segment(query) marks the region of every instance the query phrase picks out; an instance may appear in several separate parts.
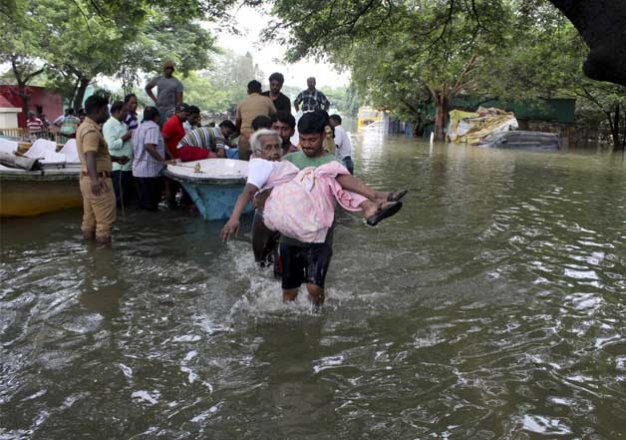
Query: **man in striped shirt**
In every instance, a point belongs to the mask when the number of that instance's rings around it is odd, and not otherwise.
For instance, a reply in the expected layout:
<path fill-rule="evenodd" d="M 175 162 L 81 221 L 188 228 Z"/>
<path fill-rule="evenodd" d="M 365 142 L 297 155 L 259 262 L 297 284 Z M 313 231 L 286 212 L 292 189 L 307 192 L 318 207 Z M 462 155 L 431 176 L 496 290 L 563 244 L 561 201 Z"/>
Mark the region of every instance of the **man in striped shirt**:
<path fill-rule="evenodd" d="M 184 162 L 205 159 L 211 157 L 218 157 L 222 158 L 226 157 L 225 148 L 231 135 L 235 132 L 235 125 L 229 120 L 225 120 L 216 127 L 201 127 L 191 131 L 178 143 L 178 150 L 179 158 Z"/>
<path fill-rule="evenodd" d="M 125 121 L 124 121 L 128 128 L 131 132 L 138 128 L 139 124 L 137 111 L 138 103 L 136 95 L 131 93 L 125 96 L 124 102 L 128 109 L 128 114 L 126 117 Z"/>
<path fill-rule="evenodd" d="M 37 118 L 34 112 L 29 112 L 28 115 L 27 126 L 30 137 L 36 137 L 38 138 L 45 134 L 45 127 L 41 119 Z"/>
<path fill-rule="evenodd" d="M 299 112 L 301 106 L 302 112 L 305 113 L 321 110 L 328 111 L 330 103 L 324 94 L 320 91 L 316 89 L 316 80 L 313 76 L 307 79 L 307 89 L 301 92 L 296 98 L 294 105 L 296 112 Z"/>

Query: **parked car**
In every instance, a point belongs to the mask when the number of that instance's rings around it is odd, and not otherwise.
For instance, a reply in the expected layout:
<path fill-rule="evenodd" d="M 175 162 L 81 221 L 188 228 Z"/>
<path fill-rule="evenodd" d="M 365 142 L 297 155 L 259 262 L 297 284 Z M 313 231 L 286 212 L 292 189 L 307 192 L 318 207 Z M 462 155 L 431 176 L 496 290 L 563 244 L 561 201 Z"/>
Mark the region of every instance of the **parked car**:
<path fill-rule="evenodd" d="M 515 131 L 500 132 L 486 137 L 479 145 L 480 147 L 497 148 L 505 148 L 526 149 L 556 151 L 560 149 L 560 139 L 557 134 L 544 132 L 523 131 L 513 130 Z"/>

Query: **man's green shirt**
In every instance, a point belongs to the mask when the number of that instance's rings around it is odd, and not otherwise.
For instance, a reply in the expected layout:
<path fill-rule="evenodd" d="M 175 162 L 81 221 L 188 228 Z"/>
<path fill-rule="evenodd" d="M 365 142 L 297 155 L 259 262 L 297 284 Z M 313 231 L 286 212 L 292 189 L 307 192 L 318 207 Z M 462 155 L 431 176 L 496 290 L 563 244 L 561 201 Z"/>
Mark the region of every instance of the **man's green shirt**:
<path fill-rule="evenodd" d="M 299 151 L 287 154 L 283 159 L 292 163 L 297 166 L 301 170 L 308 167 L 318 167 L 336 160 L 336 156 L 326 153 L 322 156 L 314 158 L 308 157 L 301 149 Z"/>
<path fill-rule="evenodd" d="M 307 157 L 301 149 L 299 151 L 287 154 L 282 159 L 290 162 L 297 166 L 301 170 L 308 167 L 318 167 L 336 160 L 336 156 L 326 153 L 322 156 L 314 158 Z M 291 246 L 306 247 L 309 243 L 304 243 L 292 238 L 283 236 L 281 234 L 280 242 Z M 329 231 L 327 238 L 332 244 L 332 227 Z"/>

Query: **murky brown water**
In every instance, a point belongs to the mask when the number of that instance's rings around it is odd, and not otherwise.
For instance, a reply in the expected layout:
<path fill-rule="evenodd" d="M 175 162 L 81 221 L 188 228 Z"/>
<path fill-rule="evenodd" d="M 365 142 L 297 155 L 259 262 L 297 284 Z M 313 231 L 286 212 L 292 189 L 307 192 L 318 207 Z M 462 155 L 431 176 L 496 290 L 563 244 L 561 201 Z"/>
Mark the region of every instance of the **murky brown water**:
<path fill-rule="evenodd" d="M 132 212 L 118 222 L 113 249 L 98 249 L 79 240 L 80 211 L 3 222 L 0 304 L 0 439 L 405 439 L 428 438 L 486 439 L 563 438 L 614 439 L 626 436 L 626 168 L 621 156 L 515 152 L 429 145 L 370 134 L 360 139 L 355 156 L 357 174 L 380 188 L 409 187 L 405 210 L 376 229 L 368 228 L 355 216 L 340 214 L 326 308 L 321 314 L 312 314 L 303 296 L 296 305 L 282 306 L 278 283 L 254 267 L 248 236 L 224 246 L 218 240 L 219 225 L 178 213 L 151 214 Z"/>

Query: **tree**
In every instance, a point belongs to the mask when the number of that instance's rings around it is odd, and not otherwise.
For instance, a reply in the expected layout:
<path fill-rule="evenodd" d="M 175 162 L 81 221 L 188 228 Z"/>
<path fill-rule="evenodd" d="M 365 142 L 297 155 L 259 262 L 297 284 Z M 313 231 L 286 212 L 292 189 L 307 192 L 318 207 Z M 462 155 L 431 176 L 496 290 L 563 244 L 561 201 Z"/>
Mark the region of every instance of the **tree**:
<path fill-rule="evenodd" d="M 538 9 L 534 9 L 529 17 L 521 17 L 516 28 L 516 34 L 522 38 L 508 57 L 500 59 L 498 64 L 494 65 L 489 87 L 496 96 L 505 100 L 530 101 L 544 98 L 569 96 L 578 98 L 578 114 L 583 116 L 581 123 L 603 128 L 608 134 L 614 151 L 623 151 L 626 141 L 626 88 L 622 86 L 588 79 L 583 75 L 580 66 L 588 56 L 589 50 L 582 38 L 572 24 L 554 8 L 543 5 Z"/>
<path fill-rule="evenodd" d="M 476 90 L 479 78 L 494 56 L 509 42 L 503 37 L 513 15 L 510 8 L 495 0 L 477 0 L 470 2 L 447 0 L 424 0 L 412 2 L 397 2 L 381 0 L 318 3 L 305 0 L 276 0 L 273 12 L 282 19 L 282 23 L 273 23 L 264 34 L 290 45 L 289 57 L 294 60 L 307 55 L 325 56 L 351 70 L 358 84 L 368 84 L 370 90 L 377 88 L 385 97 L 398 96 L 399 91 L 415 90 L 414 97 L 427 89 L 436 108 L 435 125 L 435 138 L 441 142 L 444 138 L 444 128 L 451 99 L 460 93 Z M 416 117 L 421 111 L 407 100 L 401 103 L 407 109 L 413 107 Z M 285 27 L 289 28 L 286 35 L 279 33 Z"/>
<path fill-rule="evenodd" d="M 9 63 L 10 71 L 17 86 L 18 93 L 22 102 L 22 111 L 26 116 L 29 109 L 30 93 L 28 87 L 31 82 L 44 73 L 45 69 L 40 58 L 41 54 L 40 48 L 35 43 L 38 32 L 42 31 L 41 27 L 25 26 L 27 19 L 23 14 L 17 14 L 17 2 L 7 4 L 6 9 L 0 9 L 0 28 L 4 29 L 5 35 L 0 41 L 0 63 Z"/>
<path fill-rule="evenodd" d="M 12 52 L 20 55 L 16 66 L 25 66 L 18 72 L 27 71 L 15 80 L 21 84 L 23 78 L 28 79 L 33 66 L 40 68 L 43 64 L 55 87 L 69 97 L 76 109 L 81 106 L 86 87 L 99 75 L 116 76 L 122 79 L 127 90 L 138 80 L 140 71 L 148 72 L 159 71 L 163 58 L 173 58 L 182 73 L 209 66 L 209 53 L 215 50 L 213 37 L 203 26 L 200 20 L 224 20 L 228 18 L 227 10 L 236 0 L 217 0 L 210 2 L 203 0 L 138 0 L 131 2 L 123 0 L 40 0 L 33 2 L 22 0 L 12 0 L 0 9 L 0 19 L 4 30 L 11 29 L 0 44 L 0 58 L 6 61 Z M 10 49 L 9 44 L 18 48 Z"/>
<path fill-rule="evenodd" d="M 199 106 L 202 110 L 217 113 L 234 113 L 237 104 L 247 96 L 247 83 L 253 79 L 261 80 L 264 76 L 250 53 L 243 55 L 238 55 L 232 52 L 227 52 L 215 55 L 210 62 L 218 68 L 206 71 L 190 72 L 185 81 L 185 102 Z"/>
<path fill-rule="evenodd" d="M 115 27 L 95 13 L 89 16 L 74 3 L 54 11 L 50 11 L 50 0 L 39 0 L 39 12 L 54 24 L 49 37 L 54 48 L 47 57 L 50 67 L 56 74 L 55 88 L 65 91 L 72 101 L 75 109 L 81 107 L 86 89 L 98 75 L 117 76 L 122 79 L 127 90 L 138 78 L 137 71 L 159 71 L 162 60 L 169 58 L 173 59 L 183 74 L 193 69 L 204 68 L 209 64 L 209 51 L 214 50 L 213 37 L 197 23 L 176 16 L 166 18 L 160 10 L 152 9 L 135 14 L 141 17 L 141 22 L 129 21 L 124 25 Z"/>

